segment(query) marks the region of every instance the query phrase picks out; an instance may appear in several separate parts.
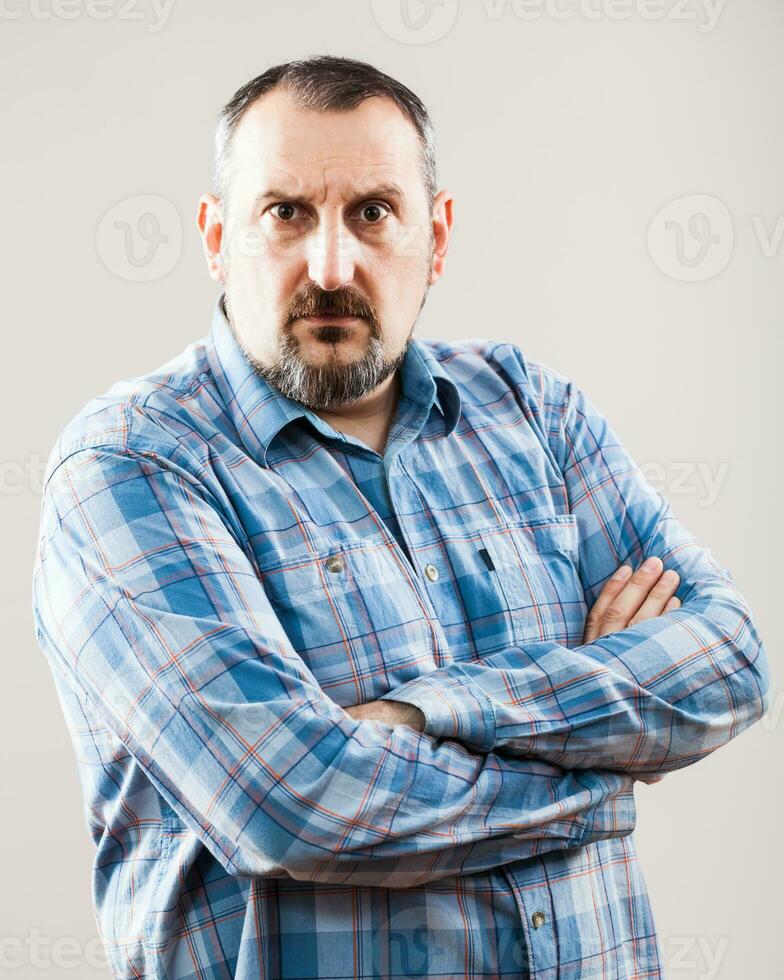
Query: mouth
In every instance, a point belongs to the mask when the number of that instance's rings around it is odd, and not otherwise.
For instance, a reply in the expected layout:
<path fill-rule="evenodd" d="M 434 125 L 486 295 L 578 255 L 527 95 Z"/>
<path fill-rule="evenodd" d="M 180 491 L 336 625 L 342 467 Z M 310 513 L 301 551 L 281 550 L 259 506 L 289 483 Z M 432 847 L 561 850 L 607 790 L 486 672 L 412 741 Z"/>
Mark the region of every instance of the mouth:
<path fill-rule="evenodd" d="M 353 316 L 331 316 L 309 315 L 297 318 L 307 323 L 313 325 L 323 325 L 325 324 L 343 326 L 351 326 L 363 319 L 361 317 Z"/>

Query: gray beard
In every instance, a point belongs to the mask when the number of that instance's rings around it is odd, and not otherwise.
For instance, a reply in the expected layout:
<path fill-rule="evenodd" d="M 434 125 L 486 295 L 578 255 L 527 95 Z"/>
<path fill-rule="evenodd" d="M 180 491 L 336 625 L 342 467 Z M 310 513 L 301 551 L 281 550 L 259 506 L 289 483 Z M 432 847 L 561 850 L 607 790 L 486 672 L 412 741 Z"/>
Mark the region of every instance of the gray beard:
<path fill-rule="evenodd" d="M 297 339 L 288 332 L 281 338 L 277 363 L 270 369 L 247 357 L 256 372 L 285 396 L 315 411 L 335 409 L 358 400 L 373 390 L 391 374 L 400 368 L 411 342 L 411 333 L 401 352 L 392 361 L 386 357 L 381 341 L 375 335 L 369 338 L 366 351 L 360 359 L 351 363 L 328 362 L 317 366 L 312 366 L 304 362 L 301 356 Z"/>

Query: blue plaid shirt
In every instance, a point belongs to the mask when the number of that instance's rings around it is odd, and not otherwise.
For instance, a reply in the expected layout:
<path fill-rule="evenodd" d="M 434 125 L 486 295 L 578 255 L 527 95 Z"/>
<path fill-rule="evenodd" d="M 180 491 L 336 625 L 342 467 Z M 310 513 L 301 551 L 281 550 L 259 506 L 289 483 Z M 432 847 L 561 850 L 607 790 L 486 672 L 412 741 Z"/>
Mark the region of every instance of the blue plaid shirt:
<path fill-rule="evenodd" d="M 413 340 L 403 362 L 399 403 L 383 456 L 275 391 L 252 370 L 235 341 L 219 300 L 209 334 L 148 375 L 121 381 L 93 399 L 65 426 L 48 461 L 33 582 L 33 608 L 38 641 L 50 665 L 75 751 L 95 853 L 91 892 L 111 967 L 121 978 L 520 978 L 662 977 L 661 950 L 634 844 L 634 786 L 699 761 L 757 721 L 769 704 L 769 666 L 751 611 L 732 578 L 677 520 L 664 498 L 649 485 L 597 408 L 576 385 L 509 342 Z M 619 563 L 637 564 L 651 554 L 679 572 L 681 608 L 583 645 L 585 614 Z M 380 698 L 416 704 L 426 716 L 426 730 L 352 718 L 343 707 Z"/>

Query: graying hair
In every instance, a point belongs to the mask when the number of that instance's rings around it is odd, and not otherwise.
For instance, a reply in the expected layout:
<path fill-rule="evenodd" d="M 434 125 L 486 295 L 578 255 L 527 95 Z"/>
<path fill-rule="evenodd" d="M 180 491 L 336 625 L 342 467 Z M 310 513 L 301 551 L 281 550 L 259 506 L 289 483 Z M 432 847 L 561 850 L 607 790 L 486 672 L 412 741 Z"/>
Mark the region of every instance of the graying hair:
<path fill-rule="evenodd" d="M 278 86 L 290 92 L 299 106 L 320 111 L 350 111 L 366 99 L 375 96 L 386 96 L 393 100 L 409 119 L 415 128 L 421 145 L 420 168 L 431 208 L 437 194 L 434 128 L 426 108 L 419 98 L 404 85 L 367 63 L 344 57 L 319 55 L 274 66 L 241 87 L 221 111 L 216 126 L 214 144 L 213 187 L 215 195 L 225 203 L 229 185 L 232 142 L 237 125 L 248 108 L 265 93 Z"/>

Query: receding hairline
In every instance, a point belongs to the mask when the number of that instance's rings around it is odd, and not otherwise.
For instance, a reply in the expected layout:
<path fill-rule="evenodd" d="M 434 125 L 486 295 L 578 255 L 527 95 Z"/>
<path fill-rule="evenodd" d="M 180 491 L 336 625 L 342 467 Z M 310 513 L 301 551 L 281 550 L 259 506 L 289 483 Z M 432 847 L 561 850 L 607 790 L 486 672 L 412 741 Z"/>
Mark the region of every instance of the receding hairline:
<path fill-rule="evenodd" d="M 352 199 L 358 200 L 365 197 L 376 196 L 395 198 L 403 202 L 408 196 L 403 189 L 393 179 L 369 177 L 363 183 L 363 189 L 358 188 Z M 258 204 L 267 199 L 285 199 L 292 203 L 307 203 L 307 194 L 286 187 L 289 182 L 283 178 L 274 178 L 255 197 L 254 204 Z M 242 131 L 243 123 L 254 108 L 277 89 L 266 92 L 246 108 L 245 112 L 236 121 L 231 142 L 231 161 L 235 160 L 235 144 L 238 136 Z M 385 96 L 371 96 L 362 103 L 372 98 L 381 98 L 395 108 L 414 135 L 419 156 L 418 163 L 421 177 L 422 163 L 422 146 L 415 129 L 397 104 L 391 99 Z M 351 109 L 341 109 L 311 110 L 322 114 L 350 113 L 360 108 L 357 106 Z M 223 195 L 225 200 L 228 196 L 228 181 Z M 296 107 L 310 109 L 307 105 Z"/>
<path fill-rule="evenodd" d="M 383 98 L 396 106 L 406 121 L 413 129 L 419 145 L 419 169 L 431 207 L 436 197 L 436 175 L 433 126 L 426 108 L 419 98 L 404 85 L 367 63 L 331 56 L 320 56 L 301 61 L 278 65 L 242 86 L 221 111 L 215 131 L 215 155 L 213 171 L 214 190 L 217 197 L 225 202 L 228 196 L 233 143 L 237 129 L 248 111 L 268 94 L 277 91 L 287 93 L 298 107 L 324 112 L 351 112 L 370 98 Z"/>

